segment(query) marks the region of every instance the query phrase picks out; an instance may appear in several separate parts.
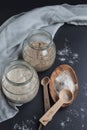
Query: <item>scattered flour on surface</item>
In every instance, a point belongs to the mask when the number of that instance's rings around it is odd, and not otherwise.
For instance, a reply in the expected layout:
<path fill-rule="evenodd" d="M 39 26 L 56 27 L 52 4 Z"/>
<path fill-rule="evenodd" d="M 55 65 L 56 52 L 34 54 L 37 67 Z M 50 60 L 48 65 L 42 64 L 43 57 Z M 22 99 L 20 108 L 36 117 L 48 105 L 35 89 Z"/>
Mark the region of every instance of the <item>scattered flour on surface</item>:
<path fill-rule="evenodd" d="M 85 83 L 83 84 L 84 92 L 85 96 L 87 96 L 87 83 Z"/>
<path fill-rule="evenodd" d="M 69 109 L 71 110 L 67 110 L 67 114 L 73 115 L 75 118 L 78 118 L 80 114 L 78 110 L 74 109 Z"/>
<path fill-rule="evenodd" d="M 66 122 L 71 122 L 73 120 L 69 117 L 67 117 L 66 120 Z"/>
<path fill-rule="evenodd" d="M 71 48 L 68 40 L 66 38 L 65 41 L 63 49 L 57 51 L 57 59 L 62 62 L 66 62 L 72 65 L 74 65 L 74 63 L 79 62 L 78 58 L 79 60 L 79 56 L 78 53 L 73 52 Z"/>
<path fill-rule="evenodd" d="M 84 112 L 84 108 L 80 108 L 81 111 Z"/>
<path fill-rule="evenodd" d="M 67 125 L 71 124 L 69 123 L 73 121 L 72 120 L 68 115 L 64 121 L 62 120 L 60 123 L 61 128 L 64 129 Z"/>
<path fill-rule="evenodd" d="M 79 110 L 79 111 L 75 109 L 73 109 L 67 110 L 67 114 L 74 116 L 73 117 L 78 119 L 79 117 L 83 123 L 86 117 L 87 119 L 87 113 L 86 115 L 87 112 L 86 107 L 83 107 L 84 105 L 80 107 Z"/>
<path fill-rule="evenodd" d="M 82 124 L 82 128 L 84 128 L 84 124 Z"/>
<path fill-rule="evenodd" d="M 65 129 L 65 126 L 67 128 L 67 126 L 70 126 L 71 125 L 71 121 L 73 123 L 73 119 L 76 118 L 78 120 L 79 117 L 81 120 L 82 121 L 81 128 L 84 128 L 85 126 L 84 122 L 87 119 L 85 118 L 85 108 L 82 107 L 80 108 L 80 111 L 77 110 L 76 109 L 71 109 L 66 111 L 67 112 L 67 115 L 64 120 L 61 121 L 60 123 L 61 129 Z M 72 116 L 74 116 L 72 117 Z M 73 118 L 73 117 L 75 117 Z M 68 116 L 69 115 L 69 116 Z"/>
<path fill-rule="evenodd" d="M 85 106 L 84 108 L 84 104 L 80 109 L 80 116 L 83 122 L 85 120 L 87 111 L 86 108 Z"/>
<path fill-rule="evenodd" d="M 33 130 L 33 127 L 36 123 L 36 118 L 37 120 L 36 116 L 33 116 L 33 119 L 28 120 L 24 121 L 22 121 L 19 123 L 15 123 L 13 127 L 13 130 Z"/>
<path fill-rule="evenodd" d="M 60 124 L 63 129 L 65 126 L 65 122 L 63 121 L 62 120 Z"/>

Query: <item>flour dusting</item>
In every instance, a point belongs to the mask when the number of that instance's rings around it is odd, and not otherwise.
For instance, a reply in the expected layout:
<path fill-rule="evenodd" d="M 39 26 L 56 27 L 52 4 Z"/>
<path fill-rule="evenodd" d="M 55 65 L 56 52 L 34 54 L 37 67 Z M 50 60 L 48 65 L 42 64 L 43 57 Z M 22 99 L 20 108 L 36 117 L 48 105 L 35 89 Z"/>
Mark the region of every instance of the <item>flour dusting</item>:
<path fill-rule="evenodd" d="M 66 62 L 72 65 L 77 62 L 78 62 L 79 55 L 78 54 L 78 53 L 72 51 L 71 46 L 70 48 L 69 42 L 66 38 L 65 40 L 64 47 L 63 49 L 57 51 L 57 56 L 58 60 L 62 62 Z"/>
<path fill-rule="evenodd" d="M 87 83 L 85 83 L 84 84 L 83 83 L 84 93 L 87 98 Z"/>
<path fill-rule="evenodd" d="M 87 114 L 86 116 L 87 111 L 86 107 L 83 105 L 82 107 L 81 105 L 80 112 L 80 116 L 83 122 L 85 119 L 86 117 L 87 119 Z"/>
<path fill-rule="evenodd" d="M 71 122 L 73 120 L 69 117 L 67 117 L 66 120 L 66 122 Z"/>
<path fill-rule="evenodd" d="M 84 112 L 84 108 L 80 108 L 81 111 Z"/>
<path fill-rule="evenodd" d="M 70 109 L 66 111 L 67 113 L 67 115 L 73 116 L 73 117 L 77 119 L 77 117 L 78 119 L 80 115 L 79 111 L 73 108 L 74 109 Z"/>
<path fill-rule="evenodd" d="M 63 129 L 67 128 L 68 125 L 68 127 L 71 126 L 73 123 L 73 121 L 77 120 L 78 123 L 79 118 L 81 122 L 81 126 L 80 127 L 84 129 L 86 127 L 85 122 L 87 119 L 87 114 L 86 116 L 87 110 L 86 106 L 85 108 L 84 105 L 83 103 L 83 105 L 79 107 L 79 111 L 80 110 L 79 112 L 77 108 L 75 109 L 76 108 L 67 109 L 66 114 L 63 120 L 61 120 L 59 124 L 62 130 Z"/>
<path fill-rule="evenodd" d="M 63 121 L 62 120 L 60 124 L 63 129 L 65 126 L 65 122 Z"/>
<path fill-rule="evenodd" d="M 62 120 L 60 123 L 61 128 L 63 129 L 72 122 L 72 119 L 68 116 L 64 119 L 66 120 Z"/>
<path fill-rule="evenodd" d="M 85 108 L 83 104 L 79 109 L 81 110 L 79 112 L 77 109 L 73 109 L 67 110 L 67 114 L 74 116 L 73 117 L 78 119 L 79 117 L 81 120 L 82 121 L 84 122 L 84 121 L 87 117 L 87 115 L 84 113 L 87 113 L 86 106 Z"/>
<path fill-rule="evenodd" d="M 82 128 L 84 128 L 84 124 L 82 124 Z"/>
<path fill-rule="evenodd" d="M 14 124 L 13 129 L 14 130 L 33 130 L 33 128 L 36 123 L 36 118 L 37 120 L 36 116 L 33 116 L 33 119 L 28 120 L 24 121 L 23 121 L 19 123 Z"/>

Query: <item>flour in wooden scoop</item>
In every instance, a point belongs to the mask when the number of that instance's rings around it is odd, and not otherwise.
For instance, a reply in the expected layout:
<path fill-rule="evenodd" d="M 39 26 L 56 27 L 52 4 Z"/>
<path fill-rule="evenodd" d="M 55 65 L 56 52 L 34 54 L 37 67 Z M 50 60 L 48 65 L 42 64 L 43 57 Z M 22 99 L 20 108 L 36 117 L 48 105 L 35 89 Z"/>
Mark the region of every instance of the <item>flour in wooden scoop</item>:
<path fill-rule="evenodd" d="M 63 72 L 58 76 L 56 77 L 54 87 L 56 92 L 58 93 L 64 88 L 65 90 L 65 88 L 69 90 L 73 93 L 75 92 L 75 89 L 77 84 L 75 84 L 73 80 L 69 71 L 65 71 Z"/>

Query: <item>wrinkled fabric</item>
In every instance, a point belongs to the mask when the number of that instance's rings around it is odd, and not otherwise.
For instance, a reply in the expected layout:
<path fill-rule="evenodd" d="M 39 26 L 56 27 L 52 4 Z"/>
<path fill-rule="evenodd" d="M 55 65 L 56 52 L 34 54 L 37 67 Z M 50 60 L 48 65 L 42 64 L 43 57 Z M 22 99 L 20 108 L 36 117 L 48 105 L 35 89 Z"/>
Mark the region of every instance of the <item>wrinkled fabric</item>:
<path fill-rule="evenodd" d="M 71 6 L 73 5 L 62 4 L 64 5 L 58 5 L 42 7 L 40 8 L 34 9 L 28 12 L 24 12 L 20 14 L 14 16 L 9 19 L 4 23 L 2 25 L 0 28 L 0 82 L 5 67 L 9 62 L 14 60 L 19 58 L 18 57 L 18 56 L 21 51 L 24 39 L 30 34 L 32 30 L 42 28 L 46 30 L 52 34 L 52 36 L 53 38 L 56 32 L 59 28 L 61 26 L 66 22 L 67 23 L 77 25 L 87 25 L 87 5 L 77 5 Z M 15 116 L 18 112 L 19 110 L 17 109 L 16 104 L 10 103 L 8 101 L 4 96 L 2 92 L 0 90 L 0 122 L 4 121 Z"/>

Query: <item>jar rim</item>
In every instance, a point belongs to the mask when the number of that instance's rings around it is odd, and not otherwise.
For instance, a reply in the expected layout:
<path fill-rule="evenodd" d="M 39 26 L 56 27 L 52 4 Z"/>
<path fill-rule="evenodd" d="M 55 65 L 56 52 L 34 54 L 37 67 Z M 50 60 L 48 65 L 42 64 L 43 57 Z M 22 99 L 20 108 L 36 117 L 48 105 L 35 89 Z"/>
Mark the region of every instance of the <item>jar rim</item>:
<path fill-rule="evenodd" d="M 29 66 L 31 65 L 26 62 L 21 60 L 17 61 L 19 60 L 15 61 L 10 62 L 10 63 L 6 68 L 4 74 L 5 72 L 5 77 L 7 81 L 16 86 L 24 85 L 30 82 L 33 76 L 33 72 L 34 74 L 32 67 Z M 20 66 L 22 68 L 23 67 L 27 69 L 31 72 L 31 74 L 30 78 L 23 82 L 18 82 L 20 83 L 16 82 L 15 82 L 9 79 L 7 75 L 11 70 L 15 69 L 15 67 L 17 67 Z"/>
<path fill-rule="evenodd" d="M 32 30 L 31 34 L 29 35 L 28 36 L 25 40 L 26 41 L 30 40 L 29 41 L 28 43 L 31 48 L 38 50 L 42 50 L 46 49 L 52 45 L 53 44 L 52 35 L 47 31 L 43 29 L 35 29 L 37 30 Z M 38 48 L 40 47 L 35 47 L 32 45 L 31 38 L 36 35 L 40 35 L 38 34 L 43 34 L 43 35 L 48 37 L 49 39 L 49 43 L 44 47 L 42 47 Z M 36 41 L 39 42 L 43 42 L 41 41 Z M 45 43 L 44 41 L 43 43 Z"/>

